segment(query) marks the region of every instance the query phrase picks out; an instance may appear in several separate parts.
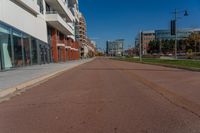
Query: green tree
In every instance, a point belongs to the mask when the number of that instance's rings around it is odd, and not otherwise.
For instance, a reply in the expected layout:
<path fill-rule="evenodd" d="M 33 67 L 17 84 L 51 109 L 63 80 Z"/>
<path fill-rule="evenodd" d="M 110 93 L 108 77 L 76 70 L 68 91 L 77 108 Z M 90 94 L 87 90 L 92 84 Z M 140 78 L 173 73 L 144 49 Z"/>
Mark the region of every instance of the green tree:
<path fill-rule="evenodd" d="M 154 41 L 150 41 L 149 44 L 149 48 L 148 53 L 152 53 L 151 54 L 155 53 L 159 53 L 159 50 L 160 46 L 159 48 L 160 44 L 158 40 L 152 40 Z"/>
<path fill-rule="evenodd" d="M 192 51 L 196 52 L 200 52 L 200 32 L 197 32 L 193 33 L 187 38 L 185 42 L 186 44 L 186 50 L 191 49 L 192 49 Z"/>

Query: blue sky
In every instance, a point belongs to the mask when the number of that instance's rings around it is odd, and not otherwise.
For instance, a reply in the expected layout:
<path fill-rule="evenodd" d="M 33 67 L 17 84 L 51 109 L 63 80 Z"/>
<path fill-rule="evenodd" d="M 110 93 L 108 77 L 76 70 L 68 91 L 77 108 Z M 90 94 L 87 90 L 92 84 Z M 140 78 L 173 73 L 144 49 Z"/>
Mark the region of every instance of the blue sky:
<path fill-rule="evenodd" d="M 135 37 L 140 30 L 165 29 L 169 28 L 169 23 L 173 16 L 172 12 L 176 9 L 179 10 L 183 10 L 187 9 L 189 13 L 189 17 L 183 17 L 183 12 L 178 15 L 182 18 L 178 20 L 178 28 L 200 28 L 200 0 L 79 0 L 80 11 L 83 12 L 87 22 L 88 36 L 96 41 L 98 47 L 105 48 L 105 44 L 106 40 L 112 40 L 122 38 L 126 40 L 125 43 L 126 47 L 133 46 Z"/>

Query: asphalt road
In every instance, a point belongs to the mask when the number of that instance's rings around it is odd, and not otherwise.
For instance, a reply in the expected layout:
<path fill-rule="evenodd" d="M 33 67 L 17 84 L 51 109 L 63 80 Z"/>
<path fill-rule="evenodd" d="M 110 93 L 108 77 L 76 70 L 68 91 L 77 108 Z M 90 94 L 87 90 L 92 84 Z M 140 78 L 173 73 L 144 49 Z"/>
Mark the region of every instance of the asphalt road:
<path fill-rule="evenodd" d="M 137 64 L 111 60 L 102 58 L 98 58 L 91 62 L 75 68 L 60 75 L 46 82 L 32 88 L 0 104 L 0 133 L 200 133 L 200 117 L 199 108 L 200 90 L 198 89 L 200 85 L 200 74 L 197 72 L 193 72 L 149 65 Z"/>

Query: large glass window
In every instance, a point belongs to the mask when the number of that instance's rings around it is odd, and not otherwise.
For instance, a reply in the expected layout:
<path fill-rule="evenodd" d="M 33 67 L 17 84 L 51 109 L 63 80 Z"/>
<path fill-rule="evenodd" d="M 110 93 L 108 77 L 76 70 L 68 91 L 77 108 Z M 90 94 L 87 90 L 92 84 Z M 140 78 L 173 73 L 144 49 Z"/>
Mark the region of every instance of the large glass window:
<path fill-rule="evenodd" d="M 13 31 L 13 39 L 14 51 L 15 55 L 14 58 L 15 62 L 15 66 L 18 67 L 23 65 L 23 55 L 22 48 L 23 50 L 22 42 L 21 33 L 17 31 Z"/>
<path fill-rule="evenodd" d="M 22 32 L 16 29 L 14 29 L 8 26 L 1 23 L 0 24 L 0 70 L 5 69 L 9 69 L 13 67 L 18 67 L 26 65 L 36 64 L 40 63 L 42 64 L 51 62 L 50 61 L 50 54 L 51 56 L 50 50 L 50 46 L 43 42 L 38 40 L 33 37 Z"/>
<path fill-rule="evenodd" d="M 10 29 L 7 27 L 0 24 L 0 55 L 1 53 L 0 58 L 1 63 L 0 66 L 1 64 L 1 69 L 8 69 L 12 67 L 12 53 L 11 38 Z"/>
<path fill-rule="evenodd" d="M 30 51 L 30 39 L 29 41 L 30 37 L 31 36 L 25 35 L 23 35 L 23 47 L 24 61 L 25 65 L 30 65 L 31 64 Z"/>
<path fill-rule="evenodd" d="M 4 69 L 3 68 L 3 63 L 1 55 L 1 49 L 0 52 L 0 70 Z"/>
<path fill-rule="evenodd" d="M 52 62 L 53 60 L 52 53 L 51 55 L 51 50 L 50 50 L 52 46 L 52 28 L 48 26 L 47 30 L 48 28 L 47 32 L 48 30 L 48 41 L 49 49 L 48 54 L 49 58 L 49 62 Z"/>
<path fill-rule="evenodd" d="M 38 64 L 38 53 L 37 49 L 38 51 L 37 46 L 37 42 L 35 38 L 32 38 L 31 41 L 31 45 L 32 45 L 31 49 L 32 53 L 31 51 L 32 59 L 32 64 Z"/>
<path fill-rule="evenodd" d="M 40 13 L 43 14 L 44 14 L 44 12 L 43 1 L 41 0 L 37 0 L 37 3 L 40 9 Z"/>
<path fill-rule="evenodd" d="M 43 64 L 49 63 L 49 55 L 50 57 L 49 52 L 49 46 L 47 44 L 40 41 L 39 40 L 39 45 L 40 51 L 39 49 L 40 53 L 40 63 Z"/>
<path fill-rule="evenodd" d="M 46 55 L 45 50 L 43 43 L 40 41 L 39 42 L 39 46 L 40 52 L 40 62 L 41 64 L 45 64 L 45 53 Z"/>

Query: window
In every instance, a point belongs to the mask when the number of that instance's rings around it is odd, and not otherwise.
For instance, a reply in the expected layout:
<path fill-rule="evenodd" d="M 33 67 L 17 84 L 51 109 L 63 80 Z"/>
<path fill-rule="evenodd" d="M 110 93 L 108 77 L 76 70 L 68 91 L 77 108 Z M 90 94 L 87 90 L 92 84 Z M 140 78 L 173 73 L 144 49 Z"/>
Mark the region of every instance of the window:
<path fill-rule="evenodd" d="M 27 35 L 23 35 L 23 46 L 24 60 L 25 65 L 30 65 L 31 64 L 30 51 L 30 39 L 29 41 L 30 37 Z"/>
<path fill-rule="evenodd" d="M 43 0 L 37 0 L 37 4 L 39 5 L 40 11 L 41 14 L 45 14 L 44 13 Z"/>
<path fill-rule="evenodd" d="M 1 68 L 4 69 L 8 69 L 12 67 L 12 51 L 11 38 L 10 29 L 7 27 L 0 24 L 0 52 L 1 56 L 0 54 Z"/>
<path fill-rule="evenodd" d="M 38 57 L 37 46 L 37 42 L 35 38 L 31 38 L 31 52 L 32 64 L 38 64 Z"/>
<path fill-rule="evenodd" d="M 14 55 L 15 66 L 18 67 L 23 65 L 23 54 L 22 50 L 23 46 L 22 45 L 22 41 L 21 36 L 22 36 L 20 32 L 16 31 L 13 31 L 13 41 L 14 49 L 15 57 Z"/>

